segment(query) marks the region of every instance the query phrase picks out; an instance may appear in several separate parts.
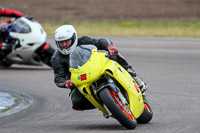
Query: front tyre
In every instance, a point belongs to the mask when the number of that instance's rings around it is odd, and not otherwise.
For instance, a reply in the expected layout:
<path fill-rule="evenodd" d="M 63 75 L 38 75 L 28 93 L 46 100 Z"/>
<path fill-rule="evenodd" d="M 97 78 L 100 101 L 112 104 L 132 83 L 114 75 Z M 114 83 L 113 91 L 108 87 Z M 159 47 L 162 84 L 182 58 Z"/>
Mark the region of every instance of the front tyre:
<path fill-rule="evenodd" d="M 2 66 L 7 68 L 10 67 L 13 63 L 5 58 L 3 60 L 0 56 L 0 66 Z M 0 55 L 1 56 L 1 55 Z"/>
<path fill-rule="evenodd" d="M 122 103 L 124 102 L 121 102 L 121 100 L 118 96 L 114 91 L 107 89 L 109 88 L 105 88 L 99 92 L 99 95 L 101 99 L 105 105 L 112 114 L 122 125 L 128 129 L 133 129 L 137 126 L 137 122 L 134 116 L 127 106 Z"/>
<path fill-rule="evenodd" d="M 153 113 L 151 108 L 148 102 L 144 102 L 144 111 L 141 115 L 137 120 L 138 123 L 142 124 L 149 123 L 147 122 L 151 121 L 152 117 L 153 117 Z"/>
<path fill-rule="evenodd" d="M 0 63 L 0 65 L 4 67 L 8 68 L 13 64 L 10 62 L 2 62 L 4 63 Z"/>
<path fill-rule="evenodd" d="M 7 68 L 11 66 L 13 64 L 12 61 L 11 61 L 6 58 L 7 56 L 10 52 L 11 51 L 6 51 L 0 50 L 0 66 L 6 67 Z"/>

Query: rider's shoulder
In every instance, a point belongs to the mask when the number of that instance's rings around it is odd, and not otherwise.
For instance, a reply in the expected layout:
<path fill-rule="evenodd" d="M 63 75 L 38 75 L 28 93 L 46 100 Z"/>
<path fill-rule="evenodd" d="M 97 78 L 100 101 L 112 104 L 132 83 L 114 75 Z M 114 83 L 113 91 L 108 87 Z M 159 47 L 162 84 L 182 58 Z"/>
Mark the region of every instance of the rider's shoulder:
<path fill-rule="evenodd" d="M 56 50 L 53 55 L 52 54 L 51 60 L 61 60 L 59 59 L 63 57 L 63 56 L 61 52 L 57 49 Z"/>
<path fill-rule="evenodd" d="M 82 36 L 78 37 L 78 41 L 90 41 L 94 39 L 94 38 L 84 35 L 85 36 Z"/>

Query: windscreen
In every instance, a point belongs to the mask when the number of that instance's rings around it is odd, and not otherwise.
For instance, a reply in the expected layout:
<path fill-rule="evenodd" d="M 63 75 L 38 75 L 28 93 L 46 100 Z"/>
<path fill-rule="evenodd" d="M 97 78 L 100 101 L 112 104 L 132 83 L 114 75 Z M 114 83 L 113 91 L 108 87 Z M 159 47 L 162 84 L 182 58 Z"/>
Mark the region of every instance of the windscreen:
<path fill-rule="evenodd" d="M 80 45 L 76 47 L 74 51 L 70 54 L 70 67 L 73 68 L 77 69 L 78 68 L 85 64 L 90 58 L 92 53 L 92 50 L 97 47 L 93 46 L 95 45 Z"/>
<path fill-rule="evenodd" d="M 11 31 L 13 32 L 22 33 L 27 33 L 31 32 L 31 29 L 29 25 L 24 21 L 20 18 L 16 20 L 12 25 Z"/>

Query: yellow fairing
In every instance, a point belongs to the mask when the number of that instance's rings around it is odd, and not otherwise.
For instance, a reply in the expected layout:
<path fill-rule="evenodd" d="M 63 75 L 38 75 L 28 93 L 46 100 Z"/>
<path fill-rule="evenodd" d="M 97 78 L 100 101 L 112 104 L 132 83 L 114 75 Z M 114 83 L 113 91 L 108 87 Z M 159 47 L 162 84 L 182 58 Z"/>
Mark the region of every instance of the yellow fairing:
<path fill-rule="evenodd" d="M 137 118 L 143 113 L 144 107 L 143 99 L 140 91 L 138 92 L 135 87 L 133 83 L 133 80 L 127 71 L 116 62 L 108 59 L 106 58 L 104 53 L 97 52 L 97 49 L 92 49 L 92 54 L 88 62 L 87 62 L 82 66 L 78 69 L 70 68 L 71 75 L 71 79 L 77 87 L 82 94 L 95 106 L 106 114 L 108 114 L 107 110 L 95 99 L 91 93 L 90 88 L 91 83 L 94 82 L 99 79 L 102 75 L 107 74 L 108 74 L 116 79 L 118 83 L 120 83 L 123 88 L 127 91 L 129 99 L 129 104 L 128 106 L 136 118 Z M 83 76 L 84 75 L 86 79 L 81 80 L 81 75 Z"/>

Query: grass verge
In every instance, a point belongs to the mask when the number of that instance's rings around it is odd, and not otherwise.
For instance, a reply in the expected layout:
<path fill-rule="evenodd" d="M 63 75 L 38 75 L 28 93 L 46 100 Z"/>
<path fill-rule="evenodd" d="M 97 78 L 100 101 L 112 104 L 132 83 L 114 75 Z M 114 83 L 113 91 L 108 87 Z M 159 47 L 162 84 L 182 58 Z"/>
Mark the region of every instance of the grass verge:
<path fill-rule="evenodd" d="M 144 22 L 138 23 L 140 22 L 112 22 L 92 23 L 85 23 L 87 22 L 79 23 L 71 23 L 68 21 L 64 21 L 57 24 L 48 23 L 44 23 L 42 24 L 47 34 L 52 35 L 54 34 L 55 29 L 62 25 L 67 24 L 72 24 L 75 28 L 79 36 L 80 35 L 101 36 L 132 36 L 153 37 L 192 37 L 196 38 L 200 37 L 200 22 L 157 22 L 159 23 L 147 22 L 149 23 Z"/>

